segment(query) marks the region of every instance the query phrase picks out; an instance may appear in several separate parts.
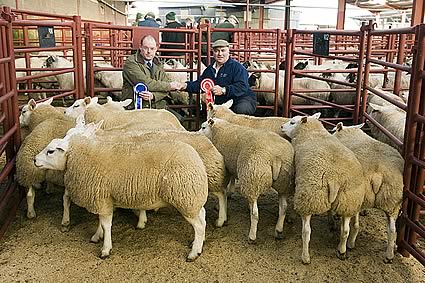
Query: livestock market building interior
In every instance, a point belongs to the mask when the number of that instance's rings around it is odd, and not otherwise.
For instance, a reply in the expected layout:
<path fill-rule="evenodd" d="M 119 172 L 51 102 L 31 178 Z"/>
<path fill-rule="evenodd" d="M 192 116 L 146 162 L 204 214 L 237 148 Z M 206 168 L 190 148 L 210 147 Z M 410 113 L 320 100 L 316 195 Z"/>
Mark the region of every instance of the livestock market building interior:
<path fill-rule="evenodd" d="M 424 143 L 425 111 L 425 47 L 424 0 L 284 0 L 111 1 L 105 0 L 51 1 L 2 0 L 0 4 L 0 120 L 1 124 L 0 223 L 0 282 L 62 282 L 115 281 L 176 282 L 198 281 L 203 282 L 425 282 L 425 148 Z M 396 222 L 378 207 L 359 210 L 344 227 L 345 215 L 316 214 L 307 225 L 295 202 L 301 191 L 298 187 L 300 171 L 293 172 L 295 192 L 285 200 L 272 187 L 253 204 L 245 192 L 240 172 L 231 176 L 230 164 L 234 158 L 220 151 L 214 140 L 204 140 L 212 146 L 192 149 L 201 156 L 211 149 L 222 158 L 230 181 L 223 190 L 226 201 L 210 188 L 221 177 L 206 171 L 210 193 L 204 206 L 196 216 L 185 215 L 182 207 L 149 195 L 151 205 L 124 205 L 117 194 L 113 197 L 109 187 L 126 194 L 122 201 L 136 199 L 138 194 L 127 187 L 141 176 L 124 177 L 127 170 L 112 159 L 114 152 L 96 151 L 103 171 L 88 161 L 79 168 L 82 175 L 89 171 L 100 178 L 86 185 L 98 194 L 89 196 L 89 202 L 101 206 L 107 192 L 114 207 L 114 216 L 96 215 L 67 189 L 71 167 L 65 167 L 74 149 L 67 146 L 79 137 L 96 140 L 106 134 L 79 118 L 76 123 L 76 136 L 51 133 L 60 131 L 66 114 L 99 106 L 106 118 L 96 126 L 105 129 L 108 116 L 130 117 L 131 113 L 158 113 L 178 123 L 170 128 L 189 137 L 214 125 L 208 118 L 215 112 L 205 104 L 206 93 L 172 92 L 166 114 L 156 110 L 124 110 L 121 104 L 124 62 L 137 51 L 144 36 L 151 35 L 159 42 L 157 56 L 170 80 L 182 83 L 197 79 L 209 64 L 213 64 L 213 38 L 219 34 L 229 34 L 230 57 L 246 67 L 250 87 L 257 96 L 256 112 L 249 119 L 231 113 L 232 123 L 246 119 L 265 125 L 263 129 L 248 130 L 260 135 L 271 128 L 273 117 L 284 124 L 297 115 L 319 117 L 322 126 L 331 134 L 343 126 L 361 126 L 366 134 L 393 150 L 405 162 L 399 172 L 404 186 L 399 185 Z M 119 127 L 122 141 L 114 145 L 116 149 L 126 147 L 130 160 L 149 158 L 148 145 L 136 143 L 145 136 L 162 135 L 155 145 L 182 143 L 163 134 L 171 130 L 153 122 L 150 134 L 127 121 Z M 43 150 L 46 155 L 59 152 L 65 161 L 62 171 L 41 169 L 37 164 L 40 151 L 53 140 L 40 141 L 49 137 L 60 139 L 60 146 Z M 371 180 L 364 178 L 375 202 L 388 200 L 382 175 L 373 175 Z M 194 205 L 196 197 L 179 190 L 178 182 L 166 188 L 177 202 Z M 146 193 L 161 172 L 157 172 L 138 185 Z M 163 34 L 171 33 L 182 40 L 164 41 Z M 59 121 L 45 134 L 40 126 Z M 159 27 L 139 25 L 147 19 L 158 23 Z M 203 243 L 196 257 L 187 256 L 189 249 L 195 250 Z M 288 139 L 278 126 L 275 130 L 284 142 Z M 350 243 L 350 239 L 359 227 L 356 245 Z M 179 178 L 184 175 L 158 161 Z M 178 28 L 165 26 L 174 19 L 180 24 Z M 39 178 L 26 187 L 21 176 L 34 180 Z M 170 156 L 175 148 L 168 147 L 161 154 Z M 227 214 L 224 225 L 219 224 L 224 210 Z M 263 153 L 253 153 L 252 162 L 261 157 Z M 157 159 L 152 157 L 145 163 L 154 166 Z M 28 168 L 17 165 L 26 157 Z M 128 161 L 132 169 L 144 166 Z M 335 187 L 328 185 L 330 200 Z M 300 159 L 295 151 L 294 169 Z M 319 192 L 312 202 L 321 202 Z M 332 222 L 340 223 L 341 228 L 334 229 Z M 330 202 L 329 213 L 336 208 Z M 111 172 L 121 172 L 111 179 Z M 287 207 L 287 217 L 280 220 Z M 106 184 L 110 178 L 115 185 Z M 335 158 L 334 166 L 341 166 Z"/>

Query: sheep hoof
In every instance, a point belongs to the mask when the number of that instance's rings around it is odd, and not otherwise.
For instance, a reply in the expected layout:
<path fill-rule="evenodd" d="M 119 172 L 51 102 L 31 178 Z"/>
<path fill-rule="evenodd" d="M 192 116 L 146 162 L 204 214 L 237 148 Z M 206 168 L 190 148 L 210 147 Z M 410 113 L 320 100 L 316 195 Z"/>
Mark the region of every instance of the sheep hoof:
<path fill-rule="evenodd" d="M 227 221 L 221 221 L 217 220 L 215 223 L 215 227 L 219 228 L 223 227 L 226 222 Z"/>
<path fill-rule="evenodd" d="M 253 240 L 253 239 L 248 238 L 248 244 L 255 245 L 257 244 L 256 239 Z"/>
<path fill-rule="evenodd" d="M 70 230 L 70 226 L 69 223 L 67 224 L 63 224 L 61 227 L 61 232 L 67 232 Z"/>
<path fill-rule="evenodd" d="M 311 262 L 309 257 L 306 258 L 302 257 L 302 263 L 305 265 L 309 265 Z"/>
<path fill-rule="evenodd" d="M 145 223 L 142 224 L 144 225 L 138 225 L 137 224 L 136 229 L 140 229 L 141 230 L 145 229 Z"/>
<path fill-rule="evenodd" d="M 200 255 L 199 253 L 194 255 L 189 254 L 187 258 L 186 257 L 186 262 L 194 262 Z"/>
<path fill-rule="evenodd" d="M 341 252 L 337 251 L 337 257 L 341 260 L 346 260 L 348 258 L 347 253 L 348 252 L 343 253 L 339 253 Z"/>
<path fill-rule="evenodd" d="M 384 259 L 384 263 L 388 264 L 392 264 L 393 262 L 393 258 L 390 259 L 385 257 Z"/>
<path fill-rule="evenodd" d="M 27 211 L 27 217 L 28 219 L 32 219 L 36 217 L 36 215 L 35 211 Z"/>
<path fill-rule="evenodd" d="M 282 240 L 284 238 L 283 235 L 283 231 L 279 231 L 275 230 L 275 239 L 278 240 Z"/>
<path fill-rule="evenodd" d="M 105 259 L 109 257 L 110 256 L 110 252 L 102 251 L 100 257 L 101 259 Z"/>
<path fill-rule="evenodd" d="M 94 243 L 98 243 L 99 241 L 99 237 L 92 236 L 90 240 L 90 242 Z"/>

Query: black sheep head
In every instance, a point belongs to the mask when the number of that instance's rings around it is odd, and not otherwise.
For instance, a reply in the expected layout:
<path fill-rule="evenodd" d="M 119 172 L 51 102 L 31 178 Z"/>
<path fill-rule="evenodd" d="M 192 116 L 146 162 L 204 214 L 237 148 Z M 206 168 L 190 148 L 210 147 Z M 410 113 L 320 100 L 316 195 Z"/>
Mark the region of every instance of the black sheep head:
<path fill-rule="evenodd" d="M 248 80 L 249 86 L 253 87 L 254 85 L 254 88 L 257 84 L 256 85 L 257 80 L 259 80 L 261 76 L 261 73 L 254 73 L 250 76 L 249 76 Z"/>

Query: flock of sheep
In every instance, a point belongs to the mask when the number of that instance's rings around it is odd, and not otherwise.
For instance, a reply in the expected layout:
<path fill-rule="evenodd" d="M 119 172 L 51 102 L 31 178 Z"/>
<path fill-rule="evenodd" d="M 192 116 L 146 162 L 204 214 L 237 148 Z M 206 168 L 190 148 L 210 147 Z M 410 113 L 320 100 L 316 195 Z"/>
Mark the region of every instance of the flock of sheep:
<path fill-rule="evenodd" d="M 275 238 L 282 238 L 286 214 L 295 211 L 302 219 L 302 263 L 310 263 L 309 244 L 311 231 L 310 220 L 312 215 L 328 213 L 333 222 L 339 214 L 341 225 L 340 242 L 337 249 L 339 258 L 346 259 L 347 248 L 354 248 L 356 237 L 359 232 L 359 213 L 362 209 L 375 208 L 383 210 L 387 216 L 388 242 L 384 258 L 385 262 L 393 261 L 396 232 L 395 222 L 402 200 L 402 184 L 403 159 L 396 149 L 368 136 L 358 126 L 346 127 L 339 123 L 331 135 L 318 119 L 320 115 L 288 118 L 270 117 L 261 118 L 235 114 L 230 109 L 232 101 L 222 105 L 208 105 L 208 119 L 198 132 L 189 132 L 184 129 L 174 115 L 165 110 L 123 110 L 130 101 L 115 102 L 110 99 L 101 106 L 95 98 L 86 97 L 77 101 L 67 109 L 51 107 L 52 100 L 37 104 L 32 99 L 22 110 L 20 121 L 25 136 L 16 161 L 18 183 L 27 188 L 28 219 L 37 216 L 34 207 L 35 191 L 43 182 L 64 187 L 62 229 L 66 232 L 70 226 L 70 201 L 99 216 L 99 226 L 90 241 L 97 242 L 103 239 L 101 258 L 110 256 L 112 245 L 111 231 L 113 211 L 117 207 L 131 209 L 139 216 L 137 228 L 143 229 L 147 222 L 146 211 L 173 205 L 193 227 L 195 236 L 187 260 L 192 262 L 201 254 L 206 231 L 205 211 L 204 207 L 209 192 L 218 198 L 219 213 L 215 225 L 220 228 L 227 220 L 227 193 L 236 190 L 248 200 L 250 212 L 250 225 L 248 241 L 255 242 L 259 215 L 258 198 L 267 191 L 274 190 L 278 193 L 279 209 L 275 231 Z"/>

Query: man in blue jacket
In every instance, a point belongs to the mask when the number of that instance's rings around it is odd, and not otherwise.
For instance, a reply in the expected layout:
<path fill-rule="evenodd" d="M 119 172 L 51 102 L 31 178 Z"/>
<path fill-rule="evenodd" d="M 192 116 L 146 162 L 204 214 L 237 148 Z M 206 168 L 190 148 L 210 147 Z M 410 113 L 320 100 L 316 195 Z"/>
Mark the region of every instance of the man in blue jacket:
<path fill-rule="evenodd" d="M 214 62 L 208 66 L 199 78 L 195 81 L 189 81 L 184 85 L 188 93 L 198 93 L 200 90 L 200 84 L 204 78 L 208 78 L 214 80 L 214 86 L 212 90 L 214 97 L 215 104 L 222 104 L 233 98 L 233 104 L 231 108 L 235 113 L 251 115 L 256 111 L 256 95 L 250 88 L 248 82 L 248 72 L 240 63 L 230 58 L 229 42 L 222 40 L 217 40 L 212 45 L 213 50 Z"/>
<path fill-rule="evenodd" d="M 149 12 L 145 15 L 144 20 L 145 21 L 140 21 L 138 22 L 138 26 L 149 27 L 158 28 L 161 26 L 156 22 L 155 18 L 155 14 L 153 12 Z"/>

